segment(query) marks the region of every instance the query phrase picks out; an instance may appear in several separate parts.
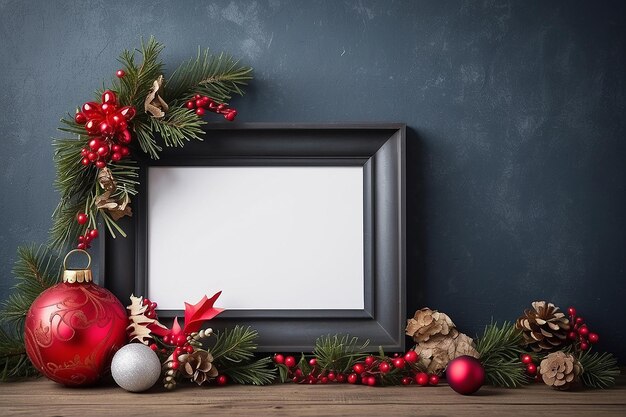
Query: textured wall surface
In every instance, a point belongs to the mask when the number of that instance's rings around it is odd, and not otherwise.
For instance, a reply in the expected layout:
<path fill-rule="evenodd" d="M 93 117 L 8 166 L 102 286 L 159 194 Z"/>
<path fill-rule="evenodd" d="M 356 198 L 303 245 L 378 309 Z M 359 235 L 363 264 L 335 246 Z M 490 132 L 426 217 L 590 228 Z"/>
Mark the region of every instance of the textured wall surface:
<path fill-rule="evenodd" d="M 462 329 L 471 334 L 493 319 L 513 319 L 534 299 L 548 299 L 563 307 L 574 304 L 602 338 L 603 346 L 626 358 L 626 334 L 617 319 L 626 317 L 625 250 L 626 245 L 625 90 L 625 8 L 623 2 L 535 1 L 238 1 L 45 1 L 0 0 L 0 173 L 2 192 L 0 203 L 0 297 L 5 298 L 12 283 L 10 272 L 17 245 L 45 241 L 57 196 L 52 186 L 54 171 L 50 141 L 61 116 L 84 102 L 119 67 L 114 58 L 124 48 L 136 46 L 140 37 L 153 34 L 167 45 L 163 57 L 170 69 L 195 52 L 199 45 L 231 52 L 256 69 L 256 78 L 246 97 L 232 102 L 240 111 L 239 121 L 286 122 L 403 121 L 409 126 L 407 162 L 409 311 L 425 304 L 448 312 Z"/>

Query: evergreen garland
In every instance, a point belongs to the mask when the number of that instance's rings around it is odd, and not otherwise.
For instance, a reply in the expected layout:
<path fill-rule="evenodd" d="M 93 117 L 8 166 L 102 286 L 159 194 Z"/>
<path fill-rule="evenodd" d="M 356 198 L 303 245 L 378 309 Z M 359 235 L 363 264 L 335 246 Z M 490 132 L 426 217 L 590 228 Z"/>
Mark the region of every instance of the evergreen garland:
<path fill-rule="evenodd" d="M 242 87 L 252 78 L 252 68 L 241 65 L 229 55 L 211 55 L 208 50 L 198 52 L 197 56 L 179 66 L 165 83 L 163 95 L 170 108 L 164 118 L 154 118 L 144 110 L 144 101 L 155 81 L 164 71 L 164 65 L 159 58 L 164 46 L 151 37 L 147 42 L 142 41 L 139 50 L 123 50 L 118 61 L 123 65 L 124 77 L 113 80 L 111 88 L 117 95 L 119 106 L 134 106 L 136 114 L 129 126 L 138 146 L 131 148 L 134 154 L 143 153 L 153 159 L 158 159 L 163 146 L 180 147 L 189 140 L 202 140 L 204 120 L 182 105 L 199 93 L 225 105 L 235 95 L 244 95 Z M 81 164 L 80 152 L 89 138 L 84 127 L 78 124 L 70 114 L 61 120 L 60 130 L 68 136 L 54 140 L 57 173 L 55 185 L 61 197 L 53 216 L 53 225 L 50 232 L 50 246 L 62 250 L 74 242 L 85 228 L 95 229 L 100 218 L 114 238 L 118 235 L 125 236 L 124 232 L 106 210 L 98 209 L 94 204 L 95 199 L 103 193 L 97 182 L 98 169 L 91 165 L 85 166 Z M 108 165 L 118 186 L 113 197 L 118 200 L 129 199 L 137 193 L 138 165 L 131 159 L 126 159 L 116 162 L 110 161 Z M 87 225 L 79 225 L 76 221 L 76 215 L 80 212 L 87 214 L 89 219 Z M 97 91 L 96 96 L 98 100 L 103 91 Z"/>
<path fill-rule="evenodd" d="M 39 294 L 59 281 L 62 265 L 61 259 L 52 250 L 44 246 L 19 247 L 17 252 L 18 258 L 14 265 L 13 272 L 16 282 L 8 299 L 3 302 L 0 314 L 0 367 L 1 371 L 0 380 L 5 380 L 34 375 L 38 374 L 26 356 L 23 338 L 25 317 L 32 303 Z"/>
<path fill-rule="evenodd" d="M 594 352 L 586 351 L 581 353 L 578 359 L 583 368 L 581 379 L 584 385 L 589 388 L 600 389 L 605 389 L 614 386 L 616 377 L 620 375 L 620 370 L 617 364 L 616 358 L 611 354 L 607 352 Z"/>
<path fill-rule="evenodd" d="M 514 324 L 505 321 L 500 327 L 497 323 L 493 323 L 485 327 L 484 334 L 476 339 L 476 348 L 480 355 L 480 360 L 485 370 L 485 379 L 487 384 L 497 386 L 509 388 L 514 388 L 529 383 L 531 380 L 525 372 L 520 356 L 524 351 L 521 346 L 523 341 L 522 333 L 516 329 Z"/>

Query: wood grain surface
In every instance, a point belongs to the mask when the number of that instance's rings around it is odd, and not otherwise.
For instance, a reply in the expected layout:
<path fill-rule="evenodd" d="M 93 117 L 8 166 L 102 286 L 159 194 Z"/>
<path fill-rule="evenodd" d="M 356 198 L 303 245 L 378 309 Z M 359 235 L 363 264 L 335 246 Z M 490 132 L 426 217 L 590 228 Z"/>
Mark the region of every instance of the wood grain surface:
<path fill-rule="evenodd" d="M 597 416 L 626 416 L 626 378 L 622 377 L 617 387 L 609 390 L 583 390 L 567 392 L 554 391 L 541 384 L 513 390 L 485 387 L 473 396 L 458 395 L 445 384 L 435 387 L 395 387 L 375 388 L 347 385 L 318 385 L 312 386 L 288 384 L 259 387 L 234 385 L 225 387 L 205 387 L 185 386 L 169 393 L 158 387 L 146 393 L 135 394 L 126 392 L 112 384 L 92 388 L 72 389 L 41 379 L 0 385 L 0 416 L 151 416 L 174 414 L 188 416 L 192 414 L 218 416 L 227 415 L 250 416 L 336 416 L 341 415 L 378 416 L 426 415 L 437 416 L 482 416 L 486 415 L 505 416 L 580 416 L 593 414 Z"/>

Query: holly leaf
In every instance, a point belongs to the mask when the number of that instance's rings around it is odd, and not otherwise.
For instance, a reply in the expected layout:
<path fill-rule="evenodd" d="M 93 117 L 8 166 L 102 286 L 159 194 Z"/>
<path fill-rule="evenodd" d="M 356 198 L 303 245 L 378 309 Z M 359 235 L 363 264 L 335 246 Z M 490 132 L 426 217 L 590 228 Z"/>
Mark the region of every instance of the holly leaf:
<path fill-rule="evenodd" d="M 218 297 L 221 295 L 221 290 L 214 295 L 209 300 L 206 295 L 196 304 L 192 305 L 188 303 L 185 303 L 185 328 L 184 326 L 185 333 L 192 333 L 200 330 L 204 321 L 210 320 L 222 312 L 225 309 L 215 308 L 213 306 Z"/>

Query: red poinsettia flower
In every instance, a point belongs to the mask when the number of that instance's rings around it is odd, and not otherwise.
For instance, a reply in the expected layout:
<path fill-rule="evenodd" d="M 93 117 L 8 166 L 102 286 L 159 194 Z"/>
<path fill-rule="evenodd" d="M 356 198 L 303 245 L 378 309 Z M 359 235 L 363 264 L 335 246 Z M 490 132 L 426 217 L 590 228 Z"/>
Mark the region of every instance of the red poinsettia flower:
<path fill-rule="evenodd" d="M 162 337 L 166 335 L 172 336 L 176 336 L 180 334 L 189 334 L 200 330 L 204 322 L 213 318 L 222 312 L 225 309 L 213 307 L 214 303 L 221 294 L 221 290 L 209 299 L 206 295 L 196 304 L 192 305 L 185 302 L 185 306 L 184 325 L 181 327 L 178 321 L 178 316 L 174 318 L 172 329 L 169 329 L 164 326 L 158 326 L 154 323 L 148 326 L 153 334 Z"/>

